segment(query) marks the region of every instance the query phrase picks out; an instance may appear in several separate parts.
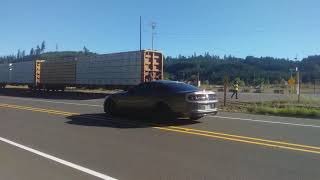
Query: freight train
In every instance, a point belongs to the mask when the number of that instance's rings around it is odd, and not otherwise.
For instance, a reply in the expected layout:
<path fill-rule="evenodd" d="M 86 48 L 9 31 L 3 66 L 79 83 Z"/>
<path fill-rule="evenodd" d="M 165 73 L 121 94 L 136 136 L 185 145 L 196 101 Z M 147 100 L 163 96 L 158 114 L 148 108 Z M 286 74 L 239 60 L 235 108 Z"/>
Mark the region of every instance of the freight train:
<path fill-rule="evenodd" d="M 139 51 L 135 51 L 106 54 L 97 55 L 72 58 L 66 58 L 47 60 L 39 60 L 22 62 L 7 64 L 0 64 L 0 88 L 4 88 L 8 85 L 27 85 L 30 89 L 37 90 L 63 90 L 67 87 L 103 87 L 120 88 L 124 89 L 144 82 L 163 79 L 163 65 L 164 57 L 161 52 L 148 50 L 143 50 Z"/>

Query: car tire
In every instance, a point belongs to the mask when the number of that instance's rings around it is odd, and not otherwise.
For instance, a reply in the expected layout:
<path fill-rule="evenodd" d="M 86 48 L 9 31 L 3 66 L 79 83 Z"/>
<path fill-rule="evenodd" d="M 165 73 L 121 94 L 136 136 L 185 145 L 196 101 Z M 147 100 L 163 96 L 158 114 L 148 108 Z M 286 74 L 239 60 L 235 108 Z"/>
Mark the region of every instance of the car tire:
<path fill-rule="evenodd" d="M 191 116 L 189 119 L 193 121 L 199 120 L 204 117 L 202 116 Z"/>
<path fill-rule="evenodd" d="M 217 115 L 218 112 L 215 112 L 211 114 L 209 114 L 213 116 Z"/>
<path fill-rule="evenodd" d="M 105 102 L 104 106 L 104 110 L 107 115 L 114 115 L 115 113 L 116 106 L 115 102 L 111 99 L 107 99 Z"/>

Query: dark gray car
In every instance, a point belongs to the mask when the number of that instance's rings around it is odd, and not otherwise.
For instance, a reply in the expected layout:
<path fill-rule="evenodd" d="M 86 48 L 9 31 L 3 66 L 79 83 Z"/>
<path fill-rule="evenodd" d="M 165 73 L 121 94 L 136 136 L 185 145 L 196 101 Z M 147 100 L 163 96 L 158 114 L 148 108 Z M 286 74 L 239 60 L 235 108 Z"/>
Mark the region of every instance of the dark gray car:
<path fill-rule="evenodd" d="M 198 119 L 209 114 L 213 115 L 217 114 L 217 100 L 215 92 L 201 90 L 194 86 L 182 82 L 172 81 L 160 80 L 144 83 L 143 83 L 127 91 L 110 95 L 106 97 L 104 104 L 104 110 L 106 113 L 111 115 L 117 112 L 124 113 L 148 113 L 156 115 L 161 115 L 165 116 L 170 114 L 176 117 L 188 117 L 192 119 Z"/>

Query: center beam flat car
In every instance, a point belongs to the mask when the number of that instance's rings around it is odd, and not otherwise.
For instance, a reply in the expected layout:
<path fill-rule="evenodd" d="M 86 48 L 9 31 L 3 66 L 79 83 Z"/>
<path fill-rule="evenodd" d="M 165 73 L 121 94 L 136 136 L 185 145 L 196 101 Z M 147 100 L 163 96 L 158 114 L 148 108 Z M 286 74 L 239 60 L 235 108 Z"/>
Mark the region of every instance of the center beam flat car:
<path fill-rule="evenodd" d="M 177 118 L 182 117 L 188 117 L 193 120 L 197 120 L 207 115 L 217 115 L 217 103 L 218 101 L 215 93 L 211 91 L 207 91 L 201 90 L 194 86 L 182 82 L 162 80 L 157 81 L 153 81 L 140 84 L 126 91 L 107 96 L 104 103 L 104 110 L 106 114 L 111 115 L 118 113 L 124 114 L 131 113 L 150 113 L 158 116 L 164 115 L 162 116 L 172 115 Z"/>

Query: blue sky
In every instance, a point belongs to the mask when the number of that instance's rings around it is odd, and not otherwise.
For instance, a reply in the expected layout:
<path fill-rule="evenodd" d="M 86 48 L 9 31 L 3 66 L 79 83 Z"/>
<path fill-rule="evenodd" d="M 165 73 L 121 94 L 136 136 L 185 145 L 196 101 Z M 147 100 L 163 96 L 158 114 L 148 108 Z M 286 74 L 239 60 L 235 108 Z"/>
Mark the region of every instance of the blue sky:
<path fill-rule="evenodd" d="M 143 41 L 142 45 L 144 49 L 151 48 L 151 22 L 157 22 L 155 42 L 155 48 L 162 51 L 167 55 L 174 56 L 179 54 L 188 55 L 208 52 L 219 55 L 229 54 L 240 57 L 244 57 L 248 55 L 261 56 L 271 56 L 288 58 L 293 59 L 297 53 L 299 58 L 309 55 L 320 54 L 320 15 L 319 11 L 320 1 L 316 0 L 270 0 L 266 1 L 256 0 L 199 0 L 195 1 L 169 0 L 138 0 L 132 1 L 114 0 L 29 0 L 1 0 L 0 5 L 0 55 L 5 55 L 16 53 L 18 49 L 28 51 L 33 47 L 45 40 L 47 44 L 47 51 L 54 50 L 57 43 L 60 50 L 81 50 L 85 44 L 93 52 L 104 53 L 126 51 L 139 49 L 139 16 L 141 15 L 143 19 L 142 27 Z"/>

